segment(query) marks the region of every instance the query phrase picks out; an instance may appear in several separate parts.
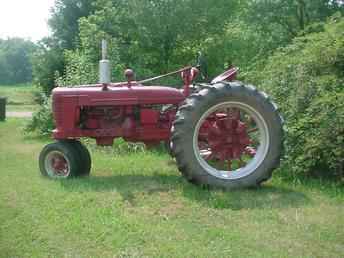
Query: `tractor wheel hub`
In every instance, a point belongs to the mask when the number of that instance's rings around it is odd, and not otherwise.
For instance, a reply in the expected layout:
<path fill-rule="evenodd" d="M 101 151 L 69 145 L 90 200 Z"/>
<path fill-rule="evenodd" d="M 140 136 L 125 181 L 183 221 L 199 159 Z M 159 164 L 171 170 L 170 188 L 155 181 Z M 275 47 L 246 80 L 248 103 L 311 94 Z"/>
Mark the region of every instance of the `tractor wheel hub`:
<path fill-rule="evenodd" d="M 248 134 L 246 128 L 246 124 L 238 119 L 228 117 L 216 119 L 209 127 L 208 130 L 208 143 L 216 158 L 223 160 L 227 160 L 238 159 L 245 151 L 251 142 Z"/>

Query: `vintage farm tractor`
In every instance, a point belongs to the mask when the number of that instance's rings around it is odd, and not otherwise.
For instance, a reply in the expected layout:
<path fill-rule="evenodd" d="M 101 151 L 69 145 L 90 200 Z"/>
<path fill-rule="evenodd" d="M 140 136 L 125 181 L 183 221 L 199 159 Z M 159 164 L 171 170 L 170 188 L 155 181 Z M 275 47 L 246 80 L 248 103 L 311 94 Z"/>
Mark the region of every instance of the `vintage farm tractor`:
<path fill-rule="evenodd" d="M 182 89 L 158 86 L 144 86 L 143 84 L 165 76 L 165 75 L 142 81 L 136 81 L 132 70 L 125 70 L 126 82 L 110 83 L 109 62 L 106 58 L 106 42 L 103 42 L 103 59 L 100 63 L 100 83 L 69 88 L 54 88 L 52 95 L 53 114 L 56 126 L 52 137 L 57 141 L 44 147 L 39 158 L 39 166 L 42 174 L 51 178 L 71 178 L 90 174 L 91 160 L 89 152 L 79 139 L 85 137 L 95 138 L 98 145 L 111 146 L 115 138 L 121 137 L 127 141 L 144 143 L 149 146 L 164 142 L 168 145 L 180 171 L 187 180 L 196 184 L 229 188 L 247 187 L 256 186 L 270 178 L 273 170 L 279 165 L 283 140 L 282 119 L 275 105 L 265 93 L 259 91 L 254 87 L 235 80 L 238 69 L 232 68 L 213 79 L 211 83 L 203 84 L 192 83 L 199 72 L 196 67 L 187 67 L 167 75 L 180 73 L 184 84 Z"/>

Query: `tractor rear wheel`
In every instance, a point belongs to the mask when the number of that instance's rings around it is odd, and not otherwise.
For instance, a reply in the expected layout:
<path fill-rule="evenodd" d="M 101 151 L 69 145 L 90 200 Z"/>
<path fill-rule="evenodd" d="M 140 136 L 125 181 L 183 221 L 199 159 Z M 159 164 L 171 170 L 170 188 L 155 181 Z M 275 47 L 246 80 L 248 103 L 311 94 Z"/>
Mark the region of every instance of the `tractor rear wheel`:
<path fill-rule="evenodd" d="M 255 87 L 243 85 L 239 82 L 232 82 L 228 83 L 219 83 L 206 87 L 199 92 L 191 95 L 179 109 L 172 130 L 172 142 L 173 150 L 179 169 L 186 178 L 193 183 L 230 189 L 257 186 L 270 178 L 274 169 L 279 165 L 282 149 L 283 136 L 282 119 L 277 110 L 277 106 L 271 101 L 265 93 L 258 91 Z"/>
<path fill-rule="evenodd" d="M 59 142 L 52 143 L 45 146 L 41 152 L 39 158 L 39 167 L 42 175 L 48 177 L 55 179 L 65 179 L 75 177 L 79 175 L 80 167 L 81 164 L 78 155 L 74 146 L 71 142 L 63 141 L 57 141 Z"/>

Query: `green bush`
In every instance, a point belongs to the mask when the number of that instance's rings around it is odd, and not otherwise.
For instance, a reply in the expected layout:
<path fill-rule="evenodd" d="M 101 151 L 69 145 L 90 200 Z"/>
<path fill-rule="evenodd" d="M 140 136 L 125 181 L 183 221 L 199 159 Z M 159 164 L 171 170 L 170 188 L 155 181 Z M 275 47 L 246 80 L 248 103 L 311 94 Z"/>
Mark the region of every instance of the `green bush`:
<path fill-rule="evenodd" d="M 259 83 L 262 89 L 270 93 L 279 105 L 286 121 L 286 160 L 285 165 L 286 171 L 296 174 L 315 174 L 324 176 L 337 175 L 343 177 L 344 151 L 344 71 L 344 17 L 334 17 L 324 26 L 322 31 L 295 38 L 292 44 L 276 52 L 273 56 L 269 58 L 264 69 L 250 74 L 249 79 Z"/>
<path fill-rule="evenodd" d="M 296 172 L 312 171 L 318 175 L 327 176 L 335 175 L 343 177 L 344 153 L 344 91 L 339 93 L 333 92 L 321 95 L 314 99 L 311 105 L 307 108 L 305 112 L 301 113 L 296 121 L 290 125 L 289 140 L 288 144 L 290 157 L 289 166 Z"/>
<path fill-rule="evenodd" d="M 66 86 L 81 85 L 86 84 L 97 83 L 98 77 L 97 65 L 93 64 L 88 56 L 80 50 L 78 49 L 74 51 L 65 51 L 65 59 L 66 65 L 65 70 L 63 76 L 57 76 L 56 83 L 59 86 Z"/>
<path fill-rule="evenodd" d="M 63 50 L 58 48 L 55 41 L 49 38 L 45 38 L 39 42 L 38 49 L 34 54 L 32 58 L 33 68 L 33 81 L 34 85 L 38 86 L 41 90 L 44 95 L 49 96 L 52 90 L 55 86 L 56 73 L 62 73 L 64 68 Z"/>
<path fill-rule="evenodd" d="M 40 109 L 34 113 L 32 118 L 31 119 L 26 125 L 23 131 L 27 133 L 32 132 L 36 132 L 40 134 L 41 135 L 46 136 L 51 135 L 52 131 L 54 128 L 54 122 L 52 114 L 52 111 L 51 98 L 49 98 L 45 97 L 44 102 L 40 107 Z"/>

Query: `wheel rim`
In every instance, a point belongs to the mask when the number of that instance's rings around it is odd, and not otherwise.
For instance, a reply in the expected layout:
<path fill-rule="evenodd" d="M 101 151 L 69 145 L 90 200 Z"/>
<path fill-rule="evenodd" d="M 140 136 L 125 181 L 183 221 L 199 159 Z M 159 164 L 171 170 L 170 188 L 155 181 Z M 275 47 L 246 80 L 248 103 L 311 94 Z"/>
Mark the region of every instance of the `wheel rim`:
<path fill-rule="evenodd" d="M 261 115 L 251 107 L 241 102 L 224 102 L 212 107 L 205 112 L 196 124 L 195 131 L 193 138 L 193 151 L 199 163 L 207 173 L 221 179 L 233 180 L 245 177 L 253 173 L 259 167 L 266 157 L 269 147 L 269 132 L 267 124 Z"/>
<path fill-rule="evenodd" d="M 49 153 L 48 153 L 45 160 L 44 165 L 45 165 L 45 169 L 49 177 L 54 178 L 67 178 L 70 174 L 70 163 L 68 159 L 62 152 L 58 151 L 53 151 Z"/>

